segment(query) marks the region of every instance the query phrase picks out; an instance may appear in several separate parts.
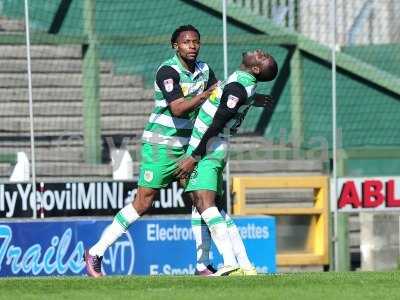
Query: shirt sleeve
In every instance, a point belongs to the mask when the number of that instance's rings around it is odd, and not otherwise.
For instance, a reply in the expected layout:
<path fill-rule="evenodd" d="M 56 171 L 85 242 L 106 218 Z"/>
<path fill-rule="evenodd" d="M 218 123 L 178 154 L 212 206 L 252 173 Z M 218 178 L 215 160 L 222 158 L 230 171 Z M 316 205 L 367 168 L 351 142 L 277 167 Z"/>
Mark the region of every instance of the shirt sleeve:
<path fill-rule="evenodd" d="M 226 124 L 237 114 L 240 106 L 247 102 L 247 94 L 245 89 L 240 83 L 234 82 L 226 85 L 223 91 L 219 106 L 215 114 L 211 125 L 206 131 L 203 136 L 199 144 L 196 149 L 192 152 L 192 157 L 203 157 L 207 152 L 207 145 L 210 140 L 222 132 Z"/>
<path fill-rule="evenodd" d="M 180 81 L 180 76 L 176 70 L 169 66 L 163 66 L 157 71 L 156 78 L 156 83 L 163 95 L 167 102 L 170 103 L 175 100 L 184 97 L 182 90 L 179 83 Z"/>
<path fill-rule="evenodd" d="M 216 83 L 218 82 L 218 81 L 213 70 L 210 67 L 209 69 L 209 76 L 206 87 L 206 90 L 211 86 Z"/>

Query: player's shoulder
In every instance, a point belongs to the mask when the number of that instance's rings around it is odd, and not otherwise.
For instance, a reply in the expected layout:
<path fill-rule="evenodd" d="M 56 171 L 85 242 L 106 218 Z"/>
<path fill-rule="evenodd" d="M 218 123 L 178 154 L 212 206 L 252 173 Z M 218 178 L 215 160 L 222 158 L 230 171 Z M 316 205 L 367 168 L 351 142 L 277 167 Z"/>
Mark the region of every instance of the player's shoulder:
<path fill-rule="evenodd" d="M 224 92 L 241 92 L 239 93 L 245 92 L 246 94 L 246 89 L 244 85 L 237 81 L 230 81 L 232 82 L 227 82 L 224 86 Z"/>
<path fill-rule="evenodd" d="M 175 61 L 174 57 L 172 57 L 162 62 L 157 69 L 157 72 L 162 69 L 163 70 L 174 70 L 178 72 L 179 68 L 178 68 L 176 60 Z"/>
<path fill-rule="evenodd" d="M 256 85 L 256 81 L 254 77 L 250 74 L 239 70 L 234 72 L 228 77 L 227 82 L 228 83 L 236 83 L 243 86 L 245 88 L 251 87 Z"/>
<path fill-rule="evenodd" d="M 160 66 L 157 70 L 156 75 L 157 79 L 159 77 L 163 77 L 167 76 L 171 77 L 179 77 L 179 72 L 173 66 L 165 64 L 161 65 Z"/>
<path fill-rule="evenodd" d="M 240 97 L 246 97 L 248 93 L 247 92 L 246 86 L 241 82 L 236 79 L 238 78 L 233 78 L 230 76 L 224 86 L 223 92 L 225 93 L 234 95 Z"/>
<path fill-rule="evenodd" d="M 236 71 L 229 75 L 226 81 L 226 87 L 233 86 L 244 86 L 244 83 L 240 75 L 237 71 Z"/>
<path fill-rule="evenodd" d="M 170 58 L 164 61 L 160 64 L 160 67 L 165 66 L 170 66 L 176 64 L 176 62 L 174 58 L 175 57 L 170 57 Z"/>

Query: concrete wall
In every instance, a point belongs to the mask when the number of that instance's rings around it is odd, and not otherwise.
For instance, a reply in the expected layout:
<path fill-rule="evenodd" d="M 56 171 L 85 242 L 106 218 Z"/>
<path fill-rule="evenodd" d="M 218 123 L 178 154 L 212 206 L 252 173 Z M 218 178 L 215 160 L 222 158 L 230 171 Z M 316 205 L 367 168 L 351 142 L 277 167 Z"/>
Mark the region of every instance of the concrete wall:
<path fill-rule="evenodd" d="M 360 239 L 361 261 L 361 269 L 364 271 L 375 271 L 394 270 L 399 268 L 399 260 L 400 254 L 399 249 L 399 213 L 360 213 Z"/>

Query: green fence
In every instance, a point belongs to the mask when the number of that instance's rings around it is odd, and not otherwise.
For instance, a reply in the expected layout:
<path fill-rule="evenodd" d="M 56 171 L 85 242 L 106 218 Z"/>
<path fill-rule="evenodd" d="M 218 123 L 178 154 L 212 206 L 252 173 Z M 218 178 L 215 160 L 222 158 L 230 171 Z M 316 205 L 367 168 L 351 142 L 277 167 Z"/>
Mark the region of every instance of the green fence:
<path fill-rule="evenodd" d="M 55 168 L 60 176 L 75 176 L 74 169 L 84 163 L 108 163 L 110 159 L 108 137 L 112 137 L 117 146 L 124 142 L 132 152 L 138 149 L 141 131 L 151 110 L 153 78 L 158 65 L 173 54 L 169 44 L 170 33 L 179 25 L 190 23 L 196 26 L 202 34 L 201 59 L 209 63 L 219 78 L 223 78 L 221 1 L 204 0 L 194 1 L 155 1 L 60 0 L 56 1 L 29 0 L 30 26 L 33 44 L 37 46 L 33 61 L 36 65 L 33 69 L 35 114 L 39 165 L 43 164 L 43 176 L 50 176 Z M 306 2 L 286 1 L 228 1 L 228 69 L 230 73 L 238 67 L 242 51 L 261 47 L 275 56 L 281 69 L 278 78 L 272 83 L 262 85 L 259 91 L 269 93 L 279 100 L 272 114 L 259 108 L 252 108 L 241 133 L 264 136 L 267 141 L 289 148 L 298 146 L 303 151 L 331 148 L 332 126 L 331 73 L 329 39 L 329 1 L 321 1 L 312 8 Z M 398 39 L 390 33 L 387 17 L 381 24 L 360 20 L 367 8 L 353 4 L 354 16 L 349 21 L 351 32 L 338 34 L 337 71 L 338 125 L 340 130 L 339 147 L 346 149 L 373 147 L 377 151 L 382 147 L 397 149 L 400 143 L 400 83 L 397 65 L 399 49 Z M 22 99 L 2 97 L 13 112 L 8 117 L 13 125 L 1 138 L 9 145 L 12 139 L 26 140 L 28 133 L 26 108 L 19 110 Z M 2 0 L 2 20 L 15 21 L 24 19 L 23 1 Z M 22 29 L 0 34 L 1 45 L 22 45 L 25 41 Z M 87 169 L 87 177 L 110 175 L 110 169 Z M 386 40 L 380 40 L 374 37 L 364 38 L 368 31 L 364 25 L 372 26 L 375 36 L 379 31 Z M 389 8 L 384 5 L 375 7 L 374 15 L 385 17 Z M 60 145 L 53 159 L 49 158 L 52 143 Z M 77 52 L 62 54 L 62 48 L 71 46 Z M 58 45 L 59 51 L 39 47 L 48 44 Z M 388 165 L 394 171 L 399 162 L 389 160 Z M 16 150 L 26 150 L 26 143 L 20 142 Z M 5 155 L 14 150 L 8 146 L 2 150 Z M 62 162 L 57 166 L 48 167 L 51 161 Z M 375 173 L 373 166 L 364 169 L 369 173 Z M 57 76 L 65 78 L 65 82 L 55 82 Z M 17 92 L 25 93 L 24 87 L 19 85 Z M 321 21 L 319 29 L 313 16 Z M 16 57 L 21 64 L 24 57 Z M 7 67 L 0 72 L 7 74 Z"/>

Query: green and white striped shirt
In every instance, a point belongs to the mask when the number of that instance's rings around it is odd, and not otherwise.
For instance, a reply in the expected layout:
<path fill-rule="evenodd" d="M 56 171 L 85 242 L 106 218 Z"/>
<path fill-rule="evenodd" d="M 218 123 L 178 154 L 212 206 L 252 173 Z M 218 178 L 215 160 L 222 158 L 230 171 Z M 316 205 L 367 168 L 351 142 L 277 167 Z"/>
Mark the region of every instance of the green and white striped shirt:
<path fill-rule="evenodd" d="M 176 118 L 172 113 L 169 107 L 170 102 L 179 98 L 183 97 L 188 100 L 201 93 L 210 85 L 217 81 L 216 80 L 213 72 L 205 62 L 197 61 L 195 65 L 195 72 L 192 73 L 183 67 L 177 55 L 164 62 L 158 69 L 155 82 L 154 81 L 155 99 L 155 106 L 143 133 L 142 141 L 149 143 L 166 145 L 170 147 L 178 148 L 187 147 L 198 109 Z"/>
<path fill-rule="evenodd" d="M 235 133 L 242 122 L 254 100 L 255 91 L 257 82 L 254 76 L 244 71 L 239 70 L 234 72 L 226 81 L 221 83 L 214 91 L 210 97 L 201 106 L 195 122 L 192 134 L 190 138 L 187 154 L 192 154 L 196 148 L 198 148 L 205 134 L 213 122 L 217 111 L 219 110 L 220 114 L 224 114 L 221 104 L 222 102 L 226 110 L 224 123 L 224 127 L 218 134 L 218 135 L 207 148 L 207 151 L 222 151 L 226 150 L 226 143 L 223 138 L 227 135 L 231 135 Z M 225 94 L 223 102 L 221 100 Z M 239 93 L 236 91 L 239 87 Z M 240 93 L 241 89 L 244 93 Z"/>

